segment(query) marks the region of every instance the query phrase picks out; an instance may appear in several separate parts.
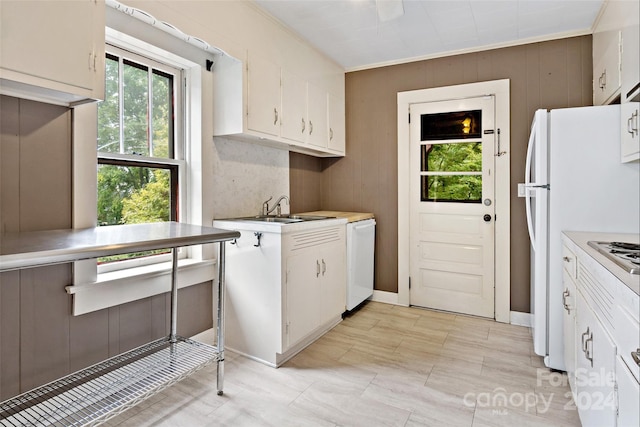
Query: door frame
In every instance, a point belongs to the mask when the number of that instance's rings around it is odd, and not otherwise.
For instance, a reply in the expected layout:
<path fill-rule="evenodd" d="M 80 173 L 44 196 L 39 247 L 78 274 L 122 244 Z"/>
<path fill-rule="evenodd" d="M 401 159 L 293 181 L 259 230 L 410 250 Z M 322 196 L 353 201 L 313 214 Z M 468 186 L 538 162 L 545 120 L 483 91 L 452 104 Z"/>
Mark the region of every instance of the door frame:
<path fill-rule="evenodd" d="M 494 174 L 495 172 L 495 252 L 494 256 L 495 270 L 495 321 L 510 323 L 510 109 L 510 79 L 492 81 L 401 92 L 397 93 L 398 117 L 398 274 L 398 304 L 408 306 L 410 302 L 409 282 L 410 278 L 409 224 L 410 214 L 410 169 L 410 138 L 408 117 L 410 105 L 422 103 L 477 97 L 485 95 L 495 95 L 495 118 L 496 128 L 500 129 L 500 136 L 496 138 Z"/>

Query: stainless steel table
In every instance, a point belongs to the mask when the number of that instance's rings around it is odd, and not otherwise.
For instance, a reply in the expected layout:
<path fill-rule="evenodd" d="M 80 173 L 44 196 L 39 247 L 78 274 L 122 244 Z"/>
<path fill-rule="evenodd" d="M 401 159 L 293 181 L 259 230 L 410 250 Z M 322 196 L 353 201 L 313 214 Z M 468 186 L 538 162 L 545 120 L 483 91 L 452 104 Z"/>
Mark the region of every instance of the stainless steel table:
<path fill-rule="evenodd" d="M 240 232 L 173 222 L 165 222 L 64 230 L 56 230 L 0 234 L 0 272 L 64 263 L 126 253 L 166 248 L 172 248 L 171 301 L 171 322 L 168 336 L 132 350 L 0 403 L 0 426 L 28 425 L 69 425 L 80 426 L 101 424 L 209 364 L 217 361 L 217 391 L 220 396 L 223 392 L 224 368 L 224 306 L 225 242 L 240 237 Z M 177 335 L 177 247 L 219 242 L 218 275 L 217 333 L 217 346 L 210 346 Z"/>

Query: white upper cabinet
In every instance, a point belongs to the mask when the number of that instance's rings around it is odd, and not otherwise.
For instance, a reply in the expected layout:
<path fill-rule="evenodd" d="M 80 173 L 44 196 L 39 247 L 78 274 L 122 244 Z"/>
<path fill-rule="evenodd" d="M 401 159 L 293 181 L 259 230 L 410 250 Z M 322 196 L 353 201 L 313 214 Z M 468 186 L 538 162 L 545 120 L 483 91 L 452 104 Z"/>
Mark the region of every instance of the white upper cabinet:
<path fill-rule="evenodd" d="M 619 29 L 594 33 L 593 38 L 593 101 L 594 105 L 601 105 L 606 104 L 614 98 L 621 85 L 620 65 L 621 61 L 620 52 L 621 48 L 620 41 L 621 37 Z"/>
<path fill-rule="evenodd" d="M 640 160 L 640 136 L 639 132 L 640 122 L 639 116 L 640 110 L 640 102 L 626 102 L 621 104 L 621 160 L 623 163 L 628 162 Z"/>
<path fill-rule="evenodd" d="M 345 103 L 344 99 L 335 96 L 330 94 L 328 96 L 328 106 L 329 110 L 328 117 L 329 117 L 328 130 L 329 137 L 328 144 L 328 149 L 344 153 L 345 149 Z"/>
<path fill-rule="evenodd" d="M 607 2 L 601 14 L 597 20 L 593 36 L 593 99 L 594 105 L 608 104 L 619 99 L 622 103 L 634 100 L 640 95 L 640 88 L 638 84 L 640 80 L 639 39 L 640 7 L 637 1 L 612 0 Z"/>
<path fill-rule="evenodd" d="M 327 92 L 312 83 L 307 83 L 307 100 L 308 122 L 308 143 L 316 147 L 326 150 L 328 146 L 327 123 L 328 123 L 327 96 Z"/>
<path fill-rule="evenodd" d="M 242 67 L 238 61 L 231 58 L 221 58 L 214 67 L 214 136 L 225 136 L 320 157 L 336 157 L 345 155 L 344 132 L 344 99 L 330 94 L 344 91 L 343 86 L 325 82 L 344 81 L 344 73 L 331 69 L 316 71 L 317 75 L 315 80 L 299 72 L 293 72 L 295 64 L 288 68 L 262 56 L 248 52 L 246 66 Z M 330 108 L 328 104 L 332 96 L 334 105 Z"/>
<path fill-rule="evenodd" d="M 282 112 L 281 133 L 283 138 L 295 141 L 302 143 L 306 143 L 308 128 L 307 107 L 306 103 L 307 95 L 307 86 L 305 80 L 285 70 L 282 70 Z"/>
<path fill-rule="evenodd" d="M 255 56 L 249 57 L 247 68 L 247 94 L 248 98 L 247 107 L 247 123 L 248 129 L 276 136 L 280 133 L 281 100 L 280 73 L 280 67 L 276 64 L 266 59 Z"/>
<path fill-rule="evenodd" d="M 105 5 L 103 0 L 59 1 L 48 0 L 44 1 L 0 1 L 0 29 L 1 33 L 0 58 L 0 93 L 8 95 L 68 106 L 92 100 L 98 100 L 104 98 L 104 53 Z"/>
<path fill-rule="evenodd" d="M 640 102 L 640 25 L 636 25 L 625 27 L 622 31 L 622 72 L 621 91 L 622 101 L 626 102 L 634 100 Z"/>

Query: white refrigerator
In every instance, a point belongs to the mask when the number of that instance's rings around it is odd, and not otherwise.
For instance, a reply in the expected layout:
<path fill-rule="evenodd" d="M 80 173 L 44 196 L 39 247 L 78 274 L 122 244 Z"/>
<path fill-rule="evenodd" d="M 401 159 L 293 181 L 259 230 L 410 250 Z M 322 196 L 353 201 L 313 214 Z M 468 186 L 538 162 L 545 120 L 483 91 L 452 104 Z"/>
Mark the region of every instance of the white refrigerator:
<path fill-rule="evenodd" d="M 519 186 L 519 195 L 526 198 L 527 225 L 531 243 L 531 311 L 533 318 L 534 351 L 543 357 L 546 367 L 564 371 L 562 312 L 562 254 L 561 231 L 576 231 L 640 233 L 640 163 L 622 164 L 620 160 L 620 105 L 612 105 L 535 111 L 527 153 L 524 185 Z"/>

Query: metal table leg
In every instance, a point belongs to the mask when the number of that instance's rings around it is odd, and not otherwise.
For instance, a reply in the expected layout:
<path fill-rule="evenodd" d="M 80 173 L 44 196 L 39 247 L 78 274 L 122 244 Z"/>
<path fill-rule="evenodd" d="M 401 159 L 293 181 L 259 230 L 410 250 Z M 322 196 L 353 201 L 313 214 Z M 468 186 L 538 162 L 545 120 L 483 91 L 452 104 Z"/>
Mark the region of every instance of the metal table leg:
<path fill-rule="evenodd" d="M 219 244 L 218 275 L 218 294 L 217 317 L 217 346 L 220 356 L 220 357 L 217 363 L 217 395 L 223 395 L 224 375 L 224 317 L 225 283 L 225 242 L 221 241 Z"/>
<path fill-rule="evenodd" d="M 177 283 L 178 257 L 178 248 L 174 247 L 172 250 L 172 260 L 171 283 L 171 288 L 170 331 L 170 343 L 176 343 L 177 339 L 177 301 L 178 287 Z"/>

